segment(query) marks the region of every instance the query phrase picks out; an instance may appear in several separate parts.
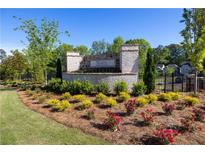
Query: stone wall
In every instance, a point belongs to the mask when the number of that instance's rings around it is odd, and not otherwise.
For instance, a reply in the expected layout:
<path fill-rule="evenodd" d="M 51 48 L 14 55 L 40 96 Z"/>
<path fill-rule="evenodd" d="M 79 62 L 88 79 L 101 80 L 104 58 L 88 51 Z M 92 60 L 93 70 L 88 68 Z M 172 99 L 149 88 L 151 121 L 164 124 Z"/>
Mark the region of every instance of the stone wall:
<path fill-rule="evenodd" d="M 110 91 L 113 91 L 113 86 L 116 81 L 123 81 L 127 82 L 129 91 L 131 91 L 132 85 L 133 83 L 138 81 L 138 74 L 134 73 L 63 73 L 63 79 L 66 80 L 70 81 L 74 80 L 85 81 L 89 81 L 93 84 L 95 84 L 103 82 L 108 83 L 110 88 Z"/>
<path fill-rule="evenodd" d="M 83 59 L 83 56 L 80 56 L 79 53 L 73 52 L 68 52 L 67 55 L 67 72 L 74 72 L 79 70 L 80 69 L 80 65 Z"/>

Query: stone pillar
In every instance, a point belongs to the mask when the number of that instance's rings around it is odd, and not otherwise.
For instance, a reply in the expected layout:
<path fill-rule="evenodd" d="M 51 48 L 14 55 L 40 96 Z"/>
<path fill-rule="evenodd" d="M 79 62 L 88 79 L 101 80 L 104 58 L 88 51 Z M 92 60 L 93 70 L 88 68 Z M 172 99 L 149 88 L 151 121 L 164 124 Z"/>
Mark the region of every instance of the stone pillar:
<path fill-rule="evenodd" d="M 134 73 L 138 74 L 138 58 L 139 46 L 137 45 L 123 45 L 121 46 L 120 59 L 120 68 L 122 73 Z"/>
<path fill-rule="evenodd" d="M 74 52 L 67 52 L 67 72 L 71 72 L 78 71 L 80 69 L 80 65 L 83 59 L 83 57 L 78 54 L 80 53 Z"/>

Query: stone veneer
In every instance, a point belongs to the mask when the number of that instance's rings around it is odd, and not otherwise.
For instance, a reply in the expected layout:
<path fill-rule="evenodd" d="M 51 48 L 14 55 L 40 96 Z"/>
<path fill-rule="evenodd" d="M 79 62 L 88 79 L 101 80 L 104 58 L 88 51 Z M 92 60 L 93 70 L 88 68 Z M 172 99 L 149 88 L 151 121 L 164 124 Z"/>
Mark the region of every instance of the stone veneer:
<path fill-rule="evenodd" d="M 125 81 L 128 85 L 128 90 L 131 91 L 132 85 L 133 83 L 138 81 L 138 75 L 135 73 L 63 73 L 63 79 L 66 80 L 70 81 L 74 80 L 85 81 L 89 81 L 93 84 L 97 84 L 103 82 L 108 83 L 110 88 L 110 91 L 113 91 L 113 86 L 115 82 L 120 81 Z"/>

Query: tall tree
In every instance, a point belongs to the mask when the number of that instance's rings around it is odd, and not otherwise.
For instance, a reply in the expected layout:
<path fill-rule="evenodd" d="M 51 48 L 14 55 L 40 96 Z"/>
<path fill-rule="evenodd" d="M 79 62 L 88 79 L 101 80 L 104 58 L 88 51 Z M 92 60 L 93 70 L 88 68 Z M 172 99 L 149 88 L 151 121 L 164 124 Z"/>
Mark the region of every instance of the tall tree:
<path fill-rule="evenodd" d="M 56 21 L 50 21 L 45 18 L 41 20 L 41 23 L 39 27 L 33 20 L 25 20 L 21 18 L 18 18 L 21 23 L 21 25 L 14 30 L 21 30 L 26 34 L 26 38 L 28 42 L 28 47 L 25 51 L 26 56 L 27 54 L 28 62 L 33 76 L 35 81 L 40 81 L 44 80 L 47 85 L 47 66 L 51 61 L 53 57 L 52 54 L 56 47 L 56 44 L 59 42 L 58 37 L 62 32 L 58 32 L 58 22 Z M 67 34 L 69 32 L 63 32 Z"/>
<path fill-rule="evenodd" d="M 76 46 L 74 49 L 74 51 L 81 53 L 79 54 L 82 55 L 89 55 L 90 53 L 88 49 L 85 45 L 78 45 L 80 46 Z"/>
<path fill-rule="evenodd" d="M 6 51 L 2 49 L 0 49 L 0 63 L 6 56 Z"/>
<path fill-rule="evenodd" d="M 168 58 L 169 54 L 169 49 L 168 48 L 161 45 L 157 46 L 159 47 L 153 49 L 154 62 L 157 64 L 168 64 L 169 62 L 169 58 L 168 60 L 169 56 Z"/>
<path fill-rule="evenodd" d="M 147 53 L 149 48 L 151 48 L 151 46 L 148 41 L 147 41 L 143 39 L 133 39 L 126 41 L 125 44 L 130 44 L 139 45 L 139 62 L 138 60 L 139 68 L 139 77 L 142 78 L 144 73 L 144 68 L 146 60 Z"/>
<path fill-rule="evenodd" d="M 112 45 L 111 46 L 111 53 L 116 54 L 120 52 L 120 48 L 122 44 L 123 45 L 125 41 L 124 40 L 123 38 L 119 36 L 120 37 L 116 37 L 113 41 Z"/>
<path fill-rule="evenodd" d="M 156 69 L 153 57 L 152 50 L 151 48 L 150 48 L 147 53 L 146 63 L 145 68 L 145 70 L 143 78 L 144 84 L 146 85 L 147 89 L 146 93 L 148 94 L 154 91 L 155 87 L 156 70 Z"/>
<path fill-rule="evenodd" d="M 94 41 L 92 44 L 90 51 L 92 55 L 106 53 L 107 52 L 110 45 L 108 44 L 110 43 L 105 42 L 104 38 L 103 40 L 98 41 Z"/>
<path fill-rule="evenodd" d="M 205 9 L 184 9 L 183 16 L 183 20 L 180 22 L 183 22 L 185 24 L 185 28 L 181 31 L 181 35 L 182 35 L 184 39 L 182 43 L 183 47 L 186 51 L 189 59 L 192 65 L 195 69 L 195 85 L 194 92 L 197 93 L 198 82 L 197 81 L 197 73 L 203 70 L 203 61 L 205 57 Z"/>

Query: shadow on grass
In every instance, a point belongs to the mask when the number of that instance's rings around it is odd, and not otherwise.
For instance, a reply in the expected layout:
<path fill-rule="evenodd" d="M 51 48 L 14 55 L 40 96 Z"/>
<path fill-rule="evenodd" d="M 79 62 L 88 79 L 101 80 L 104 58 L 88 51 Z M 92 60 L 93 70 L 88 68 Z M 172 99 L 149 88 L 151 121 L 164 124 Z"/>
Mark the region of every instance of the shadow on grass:
<path fill-rule="evenodd" d="M 0 87 L 0 91 L 15 91 L 16 89 L 17 88 L 7 87 Z"/>

